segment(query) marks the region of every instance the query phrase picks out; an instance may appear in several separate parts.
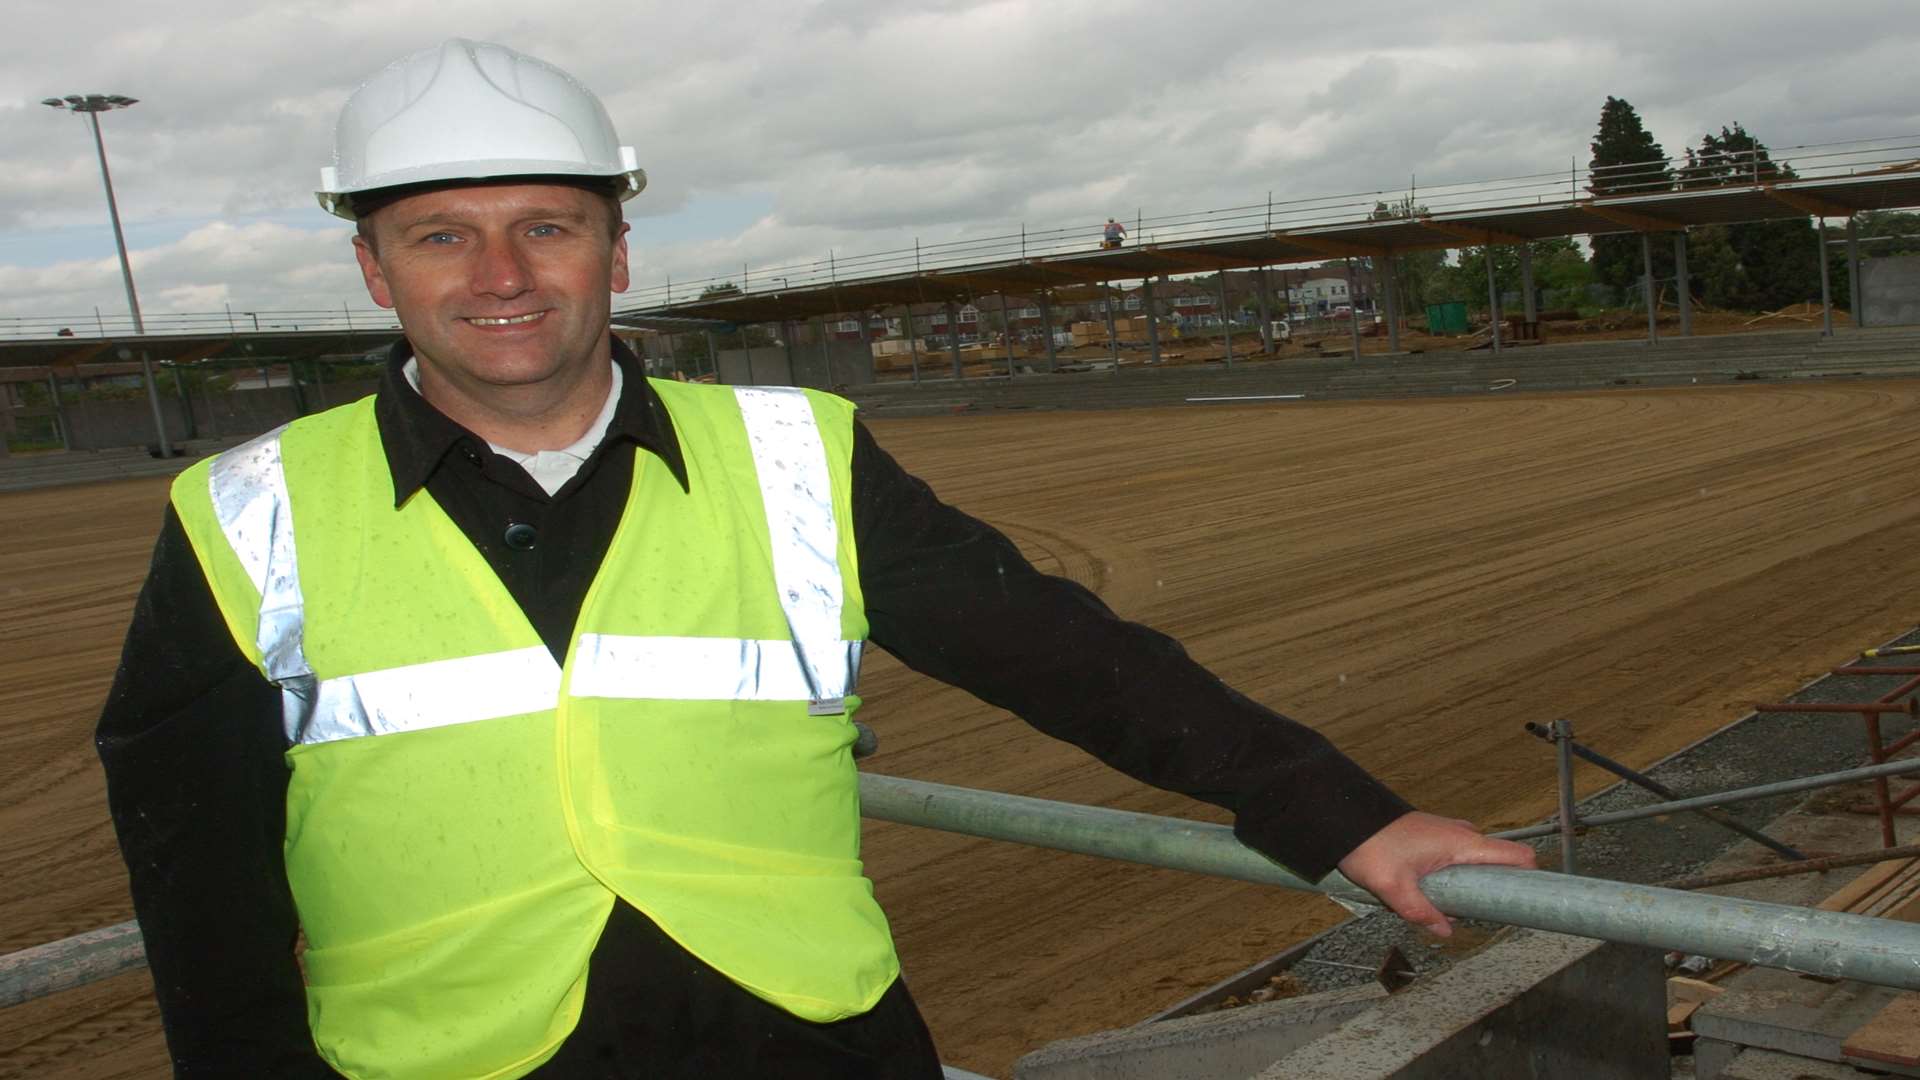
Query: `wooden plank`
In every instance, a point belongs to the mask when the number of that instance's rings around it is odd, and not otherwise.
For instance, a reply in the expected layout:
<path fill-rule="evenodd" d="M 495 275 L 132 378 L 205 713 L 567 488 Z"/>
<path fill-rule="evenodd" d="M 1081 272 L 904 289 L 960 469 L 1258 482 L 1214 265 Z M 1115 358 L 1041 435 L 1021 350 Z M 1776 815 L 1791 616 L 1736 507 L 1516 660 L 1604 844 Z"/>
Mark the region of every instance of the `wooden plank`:
<path fill-rule="evenodd" d="M 1877 863 L 1817 905 L 1818 909 L 1830 911 L 1851 911 L 1868 900 L 1869 895 L 1884 888 L 1897 875 L 1920 862 L 1914 859 L 1895 859 Z"/>
<path fill-rule="evenodd" d="M 1708 981 L 1681 976 L 1674 976 L 1667 979 L 1669 1000 L 1676 1003 L 1682 1002 L 1703 1003 L 1724 992 L 1724 988 Z"/>
<path fill-rule="evenodd" d="M 1843 1052 L 1852 1057 L 1904 1066 L 1920 1066 L 1920 994 L 1906 992 L 1897 997 L 1847 1037 L 1843 1044 Z"/>
<path fill-rule="evenodd" d="M 1889 909 L 1899 905 L 1920 887 L 1920 860 L 1916 860 L 1916 864 L 1891 878 L 1886 884 L 1871 895 L 1868 901 L 1851 910 L 1876 917 L 1883 917 Z"/>

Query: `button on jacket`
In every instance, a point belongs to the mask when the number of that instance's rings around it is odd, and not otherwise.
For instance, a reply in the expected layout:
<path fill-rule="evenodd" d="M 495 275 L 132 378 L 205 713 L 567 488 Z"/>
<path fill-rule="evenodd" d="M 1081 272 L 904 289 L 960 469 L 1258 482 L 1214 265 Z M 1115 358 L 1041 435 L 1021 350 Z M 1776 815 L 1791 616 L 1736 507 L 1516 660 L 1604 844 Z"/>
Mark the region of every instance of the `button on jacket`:
<path fill-rule="evenodd" d="M 1234 809 L 1241 838 L 1307 875 L 1319 874 L 1407 807 L 1314 733 L 1243 698 L 1193 663 L 1171 639 L 1117 618 L 1079 585 L 1036 573 L 1001 534 L 941 503 L 855 427 L 852 455 L 852 524 L 871 640 L 918 670 L 965 688 L 1143 780 Z M 283 857 L 289 785 L 278 693 L 233 643 L 176 517 L 169 513 L 98 736 L 110 793 L 177 1069 L 184 1075 L 330 1075 L 314 1051 L 293 944 L 297 929 Z M 606 438 L 573 479 L 548 498 L 519 467 L 431 408 L 399 374 L 406 353 L 397 348 L 373 408 L 397 505 L 425 488 L 484 560 L 557 661 L 565 656 L 582 602 L 618 525 L 637 458 L 685 490 L 691 484 L 681 433 L 628 352 L 615 346 L 625 385 Z M 769 1075 L 937 1076 L 924 1026 L 899 982 L 868 1013 L 835 1023 L 809 1024 L 753 997 L 680 948 L 630 905 L 616 904 L 594 950 L 580 1022 L 539 1076 Z"/>

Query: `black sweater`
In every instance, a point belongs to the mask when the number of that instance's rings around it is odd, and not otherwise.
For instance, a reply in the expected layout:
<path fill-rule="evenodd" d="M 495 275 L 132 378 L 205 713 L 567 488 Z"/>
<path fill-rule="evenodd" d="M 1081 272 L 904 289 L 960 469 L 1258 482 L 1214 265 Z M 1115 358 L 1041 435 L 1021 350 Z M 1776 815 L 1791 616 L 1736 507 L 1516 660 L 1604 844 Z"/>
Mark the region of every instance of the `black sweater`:
<path fill-rule="evenodd" d="M 999 531 L 941 502 L 856 425 L 852 499 L 861 588 L 872 641 L 916 670 L 967 690 L 1140 780 L 1234 810 L 1239 838 L 1311 879 L 1322 876 L 1364 839 L 1409 808 L 1316 733 L 1240 695 L 1191 660 L 1174 639 L 1119 618 L 1081 585 L 1037 572 Z M 288 775 L 279 694 L 233 643 L 178 520 L 169 508 L 96 738 L 177 1073 L 189 1076 L 332 1076 L 313 1049 L 293 946 L 298 924 L 282 861 Z M 404 379 L 405 343 L 395 348 L 374 409 L 400 503 L 424 487 L 483 554 L 557 659 L 564 657 L 579 607 L 620 519 L 638 453 L 654 454 L 684 488 L 688 482 L 672 420 L 629 352 L 615 342 L 625 382 L 605 439 L 572 480 L 549 498 L 522 469 L 427 404 Z M 535 1076 L 814 1074 L 801 1060 L 752 1049 L 796 1039 L 817 1051 L 818 1075 L 922 1075 L 932 1052 L 910 1000 L 898 985 L 872 1014 L 838 1025 L 808 1025 L 758 1001 L 688 956 L 628 905 L 619 904 L 595 951 L 583 1017 L 558 1057 Z M 509 547 L 502 538 L 508 524 L 533 526 L 531 548 Z M 864 1066 L 893 1052 L 895 1068 Z"/>

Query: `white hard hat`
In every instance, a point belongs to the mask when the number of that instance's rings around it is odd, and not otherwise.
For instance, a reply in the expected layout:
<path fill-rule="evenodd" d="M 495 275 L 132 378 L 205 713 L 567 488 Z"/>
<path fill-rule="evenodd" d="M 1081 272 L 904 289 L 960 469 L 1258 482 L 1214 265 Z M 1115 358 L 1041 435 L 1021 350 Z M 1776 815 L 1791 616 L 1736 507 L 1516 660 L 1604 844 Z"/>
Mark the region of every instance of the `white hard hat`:
<path fill-rule="evenodd" d="M 321 169 L 319 204 L 337 217 L 356 219 L 353 195 L 410 184 L 519 176 L 555 176 L 618 179 L 618 197 L 628 199 L 645 187 L 646 179 L 632 147 L 620 145 L 609 115 L 594 94 L 564 71 L 504 46 L 454 39 L 395 61 L 359 87 L 343 107 L 336 130 L 334 165 Z"/>

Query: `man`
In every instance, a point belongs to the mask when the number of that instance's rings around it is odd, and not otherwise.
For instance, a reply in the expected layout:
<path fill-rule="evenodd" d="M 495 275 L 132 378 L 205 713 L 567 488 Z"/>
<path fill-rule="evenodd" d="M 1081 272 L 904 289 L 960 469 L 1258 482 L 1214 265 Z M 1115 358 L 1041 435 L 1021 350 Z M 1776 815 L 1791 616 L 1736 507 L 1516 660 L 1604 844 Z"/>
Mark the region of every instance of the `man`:
<path fill-rule="evenodd" d="M 997 531 L 944 505 L 876 446 L 845 401 L 809 390 L 714 387 L 650 380 L 608 330 L 609 296 L 629 283 L 621 205 L 645 180 L 596 99 L 559 70 L 501 47 L 458 41 L 397 61 L 345 105 L 321 203 L 358 224 L 353 249 L 373 300 L 396 311 L 406 332 L 375 397 L 297 421 L 181 475 L 97 738 L 177 1074 L 198 1077 L 938 1077 L 940 1067 L 859 864 L 853 692 L 863 640 L 1021 715 L 1134 775 L 1237 810 L 1239 836 L 1311 877 L 1339 867 L 1417 923 L 1447 929 L 1416 886 L 1420 874 L 1454 862 L 1528 862 L 1531 852 L 1410 809 L 1314 733 L 1231 692 L 1158 633 L 1120 620 L 1078 585 L 1038 574 Z"/>
<path fill-rule="evenodd" d="M 1102 249 L 1115 249 L 1122 246 L 1122 241 L 1126 234 L 1125 227 L 1110 216 L 1104 227 Z"/>

